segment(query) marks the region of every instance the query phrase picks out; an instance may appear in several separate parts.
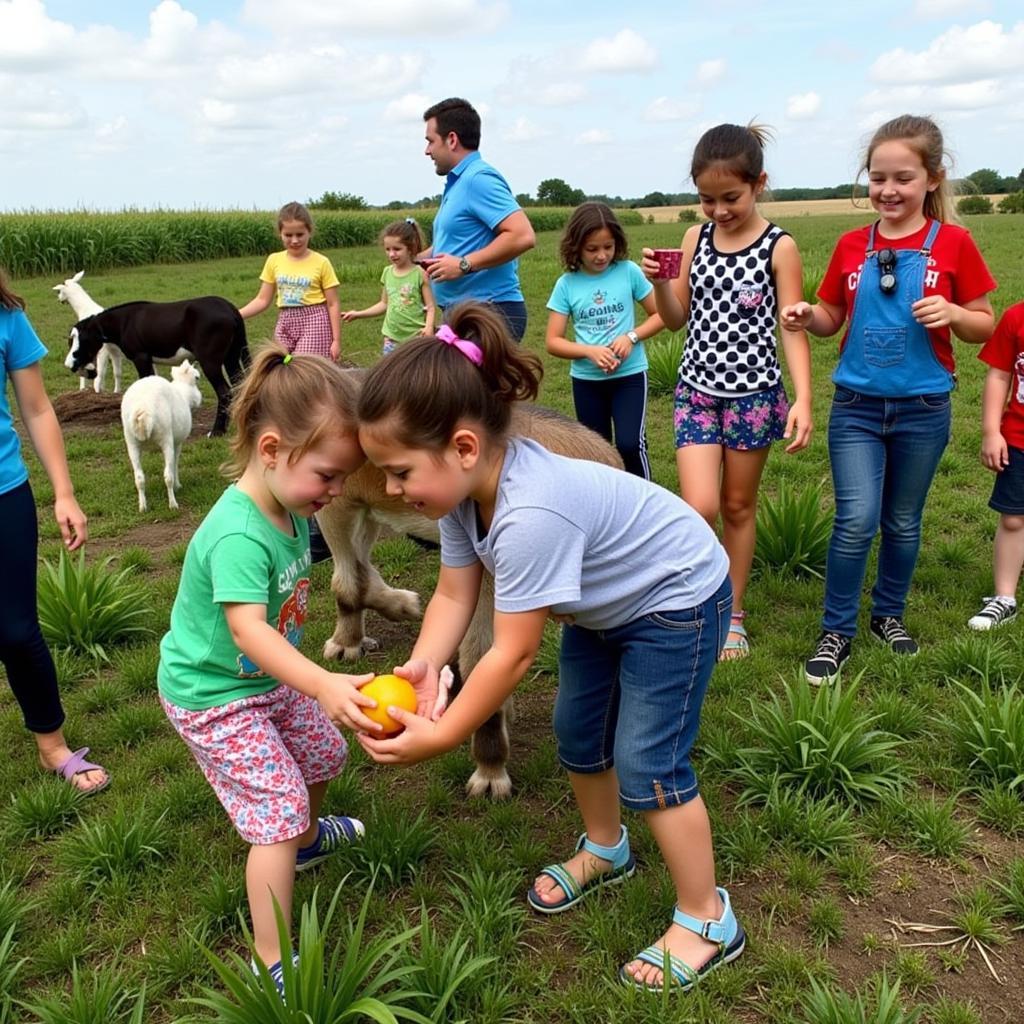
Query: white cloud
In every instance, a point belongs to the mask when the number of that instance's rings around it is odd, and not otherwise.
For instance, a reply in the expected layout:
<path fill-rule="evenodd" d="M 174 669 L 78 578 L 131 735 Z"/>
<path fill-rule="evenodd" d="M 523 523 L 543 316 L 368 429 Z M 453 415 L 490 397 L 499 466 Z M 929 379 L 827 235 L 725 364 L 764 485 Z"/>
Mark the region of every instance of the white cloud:
<path fill-rule="evenodd" d="M 48 18 L 42 0 L 1 0 L 0 5 L 0 62 L 7 67 L 18 66 L 33 68 L 44 68 L 57 66 L 70 54 L 74 52 L 76 32 L 72 25 Z"/>
<path fill-rule="evenodd" d="M 565 73 L 570 58 L 567 54 L 559 53 L 540 57 L 517 57 L 509 66 L 506 80 L 497 87 L 497 96 L 505 104 L 519 106 L 531 104 L 547 107 L 568 106 L 582 101 L 588 94 L 585 84 L 578 80 L 566 80 Z"/>
<path fill-rule="evenodd" d="M 185 10 L 174 0 L 163 0 L 150 14 L 150 35 L 146 43 L 146 53 L 149 58 L 163 61 L 180 59 L 189 55 L 194 49 L 198 26 L 198 20 L 194 14 Z"/>
<path fill-rule="evenodd" d="M 583 145 L 606 145 L 612 142 L 612 136 L 609 131 L 601 129 L 590 129 L 577 135 L 574 141 L 578 144 Z"/>
<path fill-rule="evenodd" d="M 805 120 L 814 118 L 821 109 L 821 97 L 814 90 L 806 93 L 788 96 L 785 111 L 787 119 L 794 120 Z"/>
<path fill-rule="evenodd" d="M 560 81 L 551 83 L 542 87 L 537 94 L 537 102 L 544 106 L 562 106 L 575 104 L 586 98 L 588 94 L 586 87 L 578 81 Z"/>
<path fill-rule="evenodd" d="M 1024 90 L 1024 82 L 1008 87 L 1006 83 L 995 79 L 983 79 L 975 82 L 941 86 L 910 85 L 874 90 L 860 99 L 860 106 L 873 111 L 882 110 L 892 111 L 887 117 L 895 116 L 909 109 L 928 109 L 938 114 L 949 112 L 981 110 L 999 105 L 1013 105 Z"/>
<path fill-rule="evenodd" d="M 432 100 L 422 93 L 408 93 L 389 102 L 385 108 L 384 115 L 384 121 L 391 123 L 407 123 L 422 122 L 423 112 L 431 105 Z"/>
<path fill-rule="evenodd" d="M 516 118 L 512 126 L 504 130 L 501 134 L 503 140 L 512 143 L 521 143 L 532 142 L 551 136 L 551 131 L 523 116 Z"/>
<path fill-rule="evenodd" d="M 389 36 L 404 35 L 433 35 L 476 32 L 491 32 L 506 20 L 509 13 L 507 4 L 503 2 L 484 3 L 480 0 L 390 0 L 386 3 L 364 3 L 352 0 L 331 3 L 318 0 L 245 0 L 242 18 L 265 26 L 288 37 L 291 26 L 295 25 L 296 35 L 301 38 L 312 24 L 320 31 L 337 29 L 349 32 L 383 33 Z"/>
<path fill-rule="evenodd" d="M 991 6 L 988 0 L 916 0 L 913 10 L 914 18 L 935 19 L 955 17 L 962 14 L 987 12 Z"/>
<path fill-rule="evenodd" d="M 664 122 L 686 120 L 696 115 L 700 109 L 700 102 L 696 99 L 674 99 L 664 95 L 653 100 L 647 107 L 643 115 L 644 120 L 650 122 Z"/>
<path fill-rule="evenodd" d="M 955 82 L 1005 75 L 1019 75 L 1024 67 L 1024 21 L 1018 23 L 1007 33 L 1001 24 L 986 20 L 964 28 L 956 25 L 939 36 L 924 51 L 914 52 L 899 48 L 883 53 L 870 68 L 870 76 L 874 81 L 896 83 Z"/>
<path fill-rule="evenodd" d="M 698 66 L 694 76 L 695 80 L 702 86 L 712 85 L 721 80 L 724 76 L 727 69 L 727 63 L 724 58 L 718 58 L 701 62 Z"/>
<path fill-rule="evenodd" d="M 67 93 L 33 76 L 27 76 L 20 79 L 14 76 L 3 76 L 0 80 L 5 101 L 0 106 L 0 129 L 61 132 L 85 127 L 88 123 L 88 116 L 78 97 Z"/>
<path fill-rule="evenodd" d="M 633 29 L 623 29 L 613 37 L 596 39 L 585 48 L 578 64 L 580 71 L 600 73 L 618 73 L 650 70 L 656 66 L 658 61 L 657 50 Z"/>

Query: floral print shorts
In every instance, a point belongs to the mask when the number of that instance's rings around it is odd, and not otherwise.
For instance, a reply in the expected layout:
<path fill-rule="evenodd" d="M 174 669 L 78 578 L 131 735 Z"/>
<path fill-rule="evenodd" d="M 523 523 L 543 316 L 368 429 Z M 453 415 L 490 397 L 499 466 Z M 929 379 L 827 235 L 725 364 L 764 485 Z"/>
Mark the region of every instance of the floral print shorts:
<path fill-rule="evenodd" d="M 193 754 L 237 831 L 251 845 L 267 845 L 295 838 L 307 830 L 311 821 L 307 785 L 328 781 L 340 773 L 347 759 L 347 743 L 315 700 L 281 684 L 270 691 L 194 712 L 160 699 L 164 711 Z"/>
<path fill-rule="evenodd" d="M 691 445 L 714 444 L 737 450 L 748 450 L 762 448 L 783 437 L 789 410 L 789 403 L 783 384 L 748 395 L 722 397 L 702 392 L 680 379 L 675 390 L 674 419 L 676 449 Z"/>

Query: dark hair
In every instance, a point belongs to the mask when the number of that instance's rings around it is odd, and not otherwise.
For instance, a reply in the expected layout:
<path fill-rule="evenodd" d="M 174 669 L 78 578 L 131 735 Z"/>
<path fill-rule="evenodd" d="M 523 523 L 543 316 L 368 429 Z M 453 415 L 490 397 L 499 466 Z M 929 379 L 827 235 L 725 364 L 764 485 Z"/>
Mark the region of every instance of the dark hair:
<path fill-rule="evenodd" d="M 481 122 L 479 115 L 470 103 L 464 99 L 452 97 L 434 104 L 424 112 L 423 121 L 428 121 L 432 118 L 436 119 L 438 134 L 443 137 L 453 132 L 458 136 L 461 146 L 468 150 L 477 150 L 480 144 Z"/>
<path fill-rule="evenodd" d="M 290 448 L 289 461 L 294 461 L 313 448 L 328 434 L 352 435 L 357 431 L 356 409 L 358 388 L 352 376 L 332 361 L 316 355 L 290 356 L 277 344 L 268 344 L 257 353 L 246 375 L 233 396 L 230 414 L 233 433 L 230 443 L 230 456 L 221 469 L 232 477 L 240 476 L 248 464 L 261 432 L 271 425 L 278 431 L 285 446 Z"/>
<path fill-rule="evenodd" d="M 25 303 L 24 299 L 12 291 L 9 284 L 4 270 L 0 267 L 0 306 L 6 309 L 11 310 L 18 309 L 25 310 Z"/>
<path fill-rule="evenodd" d="M 286 221 L 298 221 L 304 224 L 312 235 L 314 227 L 311 215 L 307 207 L 300 202 L 294 201 L 286 204 L 280 209 L 277 219 L 277 226 L 279 231 Z"/>
<path fill-rule="evenodd" d="M 628 241 L 624 231 L 611 208 L 605 202 L 584 202 L 575 209 L 566 226 L 561 240 L 559 252 L 562 264 L 569 271 L 577 271 L 581 265 L 581 252 L 587 238 L 594 231 L 606 228 L 610 231 L 615 244 L 614 262 L 628 258 Z"/>
<path fill-rule="evenodd" d="M 744 181 L 753 184 L 763 172 L 763 150 L 772 137 L 771 128 L 752 122 L 745 126 L 733 124 L 720 124 L 706 131 L 698 141 L 692 157 L 690 174 L 695 183 L 697 177 L 713 164 L 721 164 Z"/>
<path fill-rule="evenodd" d="M 930 117 L 905 114 L 886 122 L 875 131 L 868 146 L 858 175 L 870 170 L 871 157 L 877 145 L 890 141 L 904 142 L 919 158 L 930 180 L 939 182 L 938 187 L 925 195 L 923 210 L 925 216 L 943 222 L 956 221 L 951 185 L 944 162 L 947 156 L 942 132 Z"/>
<path fill-rule="evenodd" d="M 360 427 L 388 420 L 387 431 L 401 446 L 438 451 L 447 444 L 461 421 L 479 423 L 492 443 L 503 443 L 509 427 L 512 402 L 536 398 L 544 369 L 538 357 L 523 350 L 511 339 L 504 317 L 481 302 L 466 301 L 446 309 L 447 325 L 462 339 L 475 342 L 483 352 L 483 364 L 477 367 L 461 350 L 434 337 L 421 337 L 406 342 L 370 370 L 360 392 L 357 413 Z"/>
<path fill-rule="evenodd" d="M 382 244 L 386 237 L 395 237 L 407 247 L 413 257 L 419 254 L 424 248 L 422 236 L 416 221 L 412 217 L 401 220 L 396 220 L 385 227 L 380 234 L 380 240 Z"/>

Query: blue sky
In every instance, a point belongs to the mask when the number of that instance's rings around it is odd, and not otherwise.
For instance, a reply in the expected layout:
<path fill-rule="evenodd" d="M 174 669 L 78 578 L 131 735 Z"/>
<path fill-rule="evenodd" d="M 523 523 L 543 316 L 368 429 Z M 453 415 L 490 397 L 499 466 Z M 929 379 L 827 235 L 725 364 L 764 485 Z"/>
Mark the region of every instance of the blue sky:
<path fill-rule="evenodd" d="M 331 189 L 356 193 L 374 204 L 436 193 L 441 185 L 423 151 L 422 109 L 437 99 L 462 94 L 477 106 L 484 118 L 482 153 L 503 171 L 515 192 L 533 193 L 544 178 L 559 177 L 586 191 L 631 196 L 688 189 L 687 168 L 694 141 L 711 124 L 756 119 L 776 129 L 765 163 L 775 186 L 826 185 L 851 180 L 871 128 L 898 112 L 928 113 L 940 120 L 960 175 L 984 166 L 1015 175 L 1024 161 L 1024 13 L 1018 0 L 899 0 L 826 5 L 819 2 L 567 2 L 531 0 L 149 0 L 0 0 L 0 152 L 0 209 L 239 207 L 269 209 Z"/>

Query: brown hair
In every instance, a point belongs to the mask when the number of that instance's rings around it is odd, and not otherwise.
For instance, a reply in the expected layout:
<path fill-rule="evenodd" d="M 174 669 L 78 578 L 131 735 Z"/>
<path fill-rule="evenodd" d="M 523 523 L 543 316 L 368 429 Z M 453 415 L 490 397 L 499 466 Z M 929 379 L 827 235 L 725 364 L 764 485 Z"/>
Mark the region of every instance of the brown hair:
<path fill-rule="evenodd" d="M 723 164 L 725 168 L 749 184 L 756 182 L 763 172 L 763 150 L 772 137 L 772 130 L 767 126 L 752 122 L 744 126 L 733 124 L 720 124 L 706 131 L 697 142 L 691 161 L 690 177 L 696 182 L 696 178 L 713 164 Z"/>
<path fill-rule="evenodd" d="M 24 299 L 12 291 L 9 284 L 4 270 L 0 267 L 0 306 L 6 309 L 11 310 L 18 309 L 25 310 L 25 303 Z"/>
<path fill-rule="evenodd" d="M 424 123 L 434 117 L 437 125 L 437 134 L 443 138 L 453 132 L 458 136 L 461 146 L 467 150 L 478 150 L 480 145 L 481 121 L 479 114 L 467 100 L 461 98 L 453 97 L 438 102 L 428 108 L 423 115 Z"/>
<path fill-rule="evenodd" d="M 438 451 L 444 448 L 461 422 L 468 421 L 481 425 L 491 443 L 503 444 L 509 427 L 512 402 L 536 398 L 544 368 L 538 358 L 519 347 L 511 338 L 504 317 L 481 302 L 466 301 L 446 309 L 448 327 L 460 338 L 477 343 L 483 354 L 483 365 L 477 366 L 461 350 L 434 337 L 421 337 L 406 342 L 371 369 L 360 391 L 357 414 L 360 426 L 389 421 L 388 432 L 401 446 Z"/>
<path fill-rule="evenodd" d="M 871 159 L 874 151 L 880 144 L 890 141 L 904 142 L 920 159 L 930 181 L 938 181 L 938 187 L 925 195 L 923 210 L 925 216 L 940 222 L 956 222 L 956 218 L 951 185 L 945 164 L 947 156 L 942 132 L 930 117 L 905 114 L 886 122 L 876 130 L 869 143 L 857 177 L 870 170 Z"/>
<path fill-rule="evenodd" d="M 280 210 L 277 217 L 277 228 L 279 232 L 286 221 L 298 221 L 304 224 L 312 235 L 314 228 L 312 217 L 307 207 L 298 201 L 286 203 Z"/>
<path fill-rule="evenodd" d="M 250 461 L 260 433 L 271 426 L 280 433 L 283 445 L 290 449 L 289 462 L 293 462 L 315 447 L 329 434 L 353 435 L 357 432 L 356 409 L 358 388 L 352 376 L 330 360 L 316 355 L 289 356 L 278 345 L 270 344 L 259 351 L 233 397 L 230 412 L 233 433 L 230 443 L 230 457 L 221 468 L 231 477 L 240 476 Z"/>
<path fill-rule="evenodd" d="M 417 256 L 424 248 L 422 236 L 417 223 L 412 217 L 401 220 L 396 220 L 385 227 L 381 233 L 380 238 L 381 244 L 387 236 L 397 238 L 410 252 L 413 257 Z"/>
<path fill-rule="evenodd" d="M 614 262 L 628 258 L 628 242 L 624 231 L 611 208 L 606 203 L 593 201 L 583 203 L 575 209 L 567 224 L 560 242 L 559 254 L 563 266 L 570 272 L 579 270 L 582 263 L 581 252 L 587 238 L 594 231 L 606 228 L 610 231 L 615 244 Z"/>

